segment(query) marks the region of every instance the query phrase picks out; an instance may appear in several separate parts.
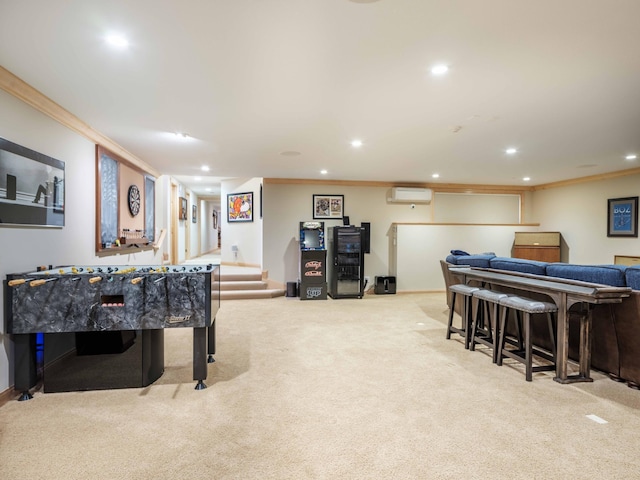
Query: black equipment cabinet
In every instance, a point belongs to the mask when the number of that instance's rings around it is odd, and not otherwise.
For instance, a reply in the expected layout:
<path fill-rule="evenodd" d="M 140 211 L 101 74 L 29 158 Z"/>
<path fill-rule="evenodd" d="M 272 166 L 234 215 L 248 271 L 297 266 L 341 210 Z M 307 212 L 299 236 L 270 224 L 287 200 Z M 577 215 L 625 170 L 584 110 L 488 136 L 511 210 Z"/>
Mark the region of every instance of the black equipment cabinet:
<path fill-rule="evenodd" d="M 328 266 L 327 271 L 328 293 L 332 298 L 347 298 L 351 297 L 362 298 L 364 285 L 364 267 L 363 228 L 355 226 L 336 226 L 329 229 L 327 249 L 327 260 Z"/>

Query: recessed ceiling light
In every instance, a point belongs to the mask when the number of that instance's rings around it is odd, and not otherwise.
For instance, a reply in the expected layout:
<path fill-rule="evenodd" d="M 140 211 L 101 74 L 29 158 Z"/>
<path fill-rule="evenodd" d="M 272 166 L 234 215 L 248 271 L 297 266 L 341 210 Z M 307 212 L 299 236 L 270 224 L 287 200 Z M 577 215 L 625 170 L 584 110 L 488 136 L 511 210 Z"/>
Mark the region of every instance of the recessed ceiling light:
<path fill-rule="evenodd" d="M 203 165 L 201 168 L 202 171 L 207 172 L 210 170 L 210 167 L 206 165 Z"/>
<path fill-rule="evenodd" d="M 127 38 L 120 34 L 114 34 L 110 34 L 106 36 L 106 40 L 108 44 L 112 46 L 117 48 L 124 49 L 128 48 L 129 44 Z"/>
<path fill-rule="evenodd" d="M 319 172 L 323 175 L 325 175 L 329 172 L 325 169 L 324 169 Z"/>
<path fill-rule="evenodd" d="M 432 178 L 438 178 L 441 176 L 437 173 L 433 173 L 435 174 L 432 174 Z"/>
<path fill-rule="evenodd" d="M 638 156 L 634 154 L 630 154 L 625 157 L 626 160 L 635 160 L 637 157 Z"/>
<path fill-rule="evenodd" d="M 448 66 L 443 64 L 438 64 L 440 65 L 436 65 L 431 68 L 431 73 L 434 75 L 442 75 L 448 72 Z"/>
<path fill-rule="evenodd" d="M 523 177 L 523 181 L 527 182 L 530 181 L 530 177 Z"/>
<path fill-rule="evenodd" d="M 517 149 L 512 147 L 505 149 L 505 153 L 510 154 L 508 155 L 512 155 L 516 153 L 517 153 Z"/>
<path fill-rule="evenodd" d="M 201 181 L 202 179 L 201 177 L 197 176 L 193 178 L 195 179 L 193 180 L 197 181 Z"/>
<path fill-rule="evenodd" d="M 188 134 L 183 132 L 176 132 L 175 134 L 178 139 L 183 140 L 187 140 L 190 138 Z"/>
<path fill-rule="evenodd" d="M 204 190 L 208 192 L 212 191 L 212 188 L 209 187 Z"/>
<path fill-rule="evenodd" d="M 361 147 L 363 144 L 362 140 L 356 139 L 350 142 L 352 147 L 357 148 Z"/>

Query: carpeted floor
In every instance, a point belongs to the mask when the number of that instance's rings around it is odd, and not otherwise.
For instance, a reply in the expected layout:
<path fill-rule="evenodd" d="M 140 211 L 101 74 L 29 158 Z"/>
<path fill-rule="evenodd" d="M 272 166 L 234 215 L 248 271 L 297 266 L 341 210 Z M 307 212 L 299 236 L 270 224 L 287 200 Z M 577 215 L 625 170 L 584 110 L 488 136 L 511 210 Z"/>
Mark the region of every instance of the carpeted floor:
<path fill-rule="evenodd" d="M 445 340 L 446 308 L 444 294 L 408 294 L 321 301 L 303 301 L 293 298 L 224 302 L 217 318 L 218 345 L 215 363 L 209 366 L 208 389 L 196 392 L 191 376 L 191 330 L 183 329 L 166 330 L 165 374 L 148 388 L 47 394 L 36 392 L 33 400 L 26 402 L 10 401 L 0 408 L 0 478 L 79 479 L 480 479 L 639 479 L 640 393 L 594 372 L 594 383 L 560 385 L 552 380 L 553 373 L 537 373 L 531 383 L 525 382 L 520 365 L 494 366 L 486 351 L 467 352 L 459 339 Z M 602 425 L 586 417 L 592 414 L 609 422 Z"/>

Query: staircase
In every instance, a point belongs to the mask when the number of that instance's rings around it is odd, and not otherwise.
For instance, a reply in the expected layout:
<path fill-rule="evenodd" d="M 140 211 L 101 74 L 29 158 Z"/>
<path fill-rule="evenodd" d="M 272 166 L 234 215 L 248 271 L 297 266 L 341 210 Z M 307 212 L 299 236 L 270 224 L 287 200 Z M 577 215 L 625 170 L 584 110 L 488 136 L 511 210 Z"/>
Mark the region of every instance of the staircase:
<path fill-rule="evenodd" d="M 280 296 L 284 296 L 285 292 L 283 289 L 272 289 L 268 288 L 268 282 L 262 279 L 262 272 L 249 269 L 245 272 L 240 271 L 243 269 L 233 269 L 231 272 L 225 273 L 225 266 L 222 266 L 220 277 L 220 300 L 251 299 L 259 299 L 272 298 Z"/>

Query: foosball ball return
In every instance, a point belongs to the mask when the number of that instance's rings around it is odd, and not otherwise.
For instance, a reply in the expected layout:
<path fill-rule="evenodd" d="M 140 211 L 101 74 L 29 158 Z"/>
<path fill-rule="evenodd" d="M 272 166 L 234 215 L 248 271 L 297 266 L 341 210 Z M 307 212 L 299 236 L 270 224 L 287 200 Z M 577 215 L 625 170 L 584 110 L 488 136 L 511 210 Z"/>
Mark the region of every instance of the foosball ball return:
<path fill-rule="evenodd" d="M 150 385 L 164 373 L 164 328 L 193 328 L 193 378 L 196 382 L 196 389 L 206 388 L 207 364 L 214 362 L 215 346 L 215 317 L 220 305 L 219 265 L 204 265 L 130 266 L 66 266 L 7 275 L 5 282 L 5 307 L 8 331 L 14 343 L 15 361 L 15 390 L 21 392 L 20 401 L 31 398 L 30 389 L 37 385 L 40 369 L 42 373 L 44 392 L 140 387 Z"/>

